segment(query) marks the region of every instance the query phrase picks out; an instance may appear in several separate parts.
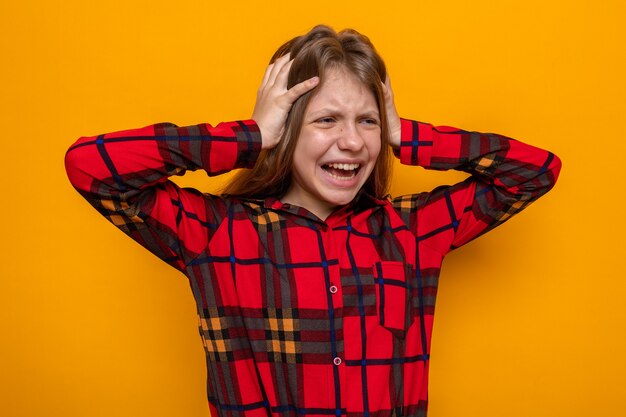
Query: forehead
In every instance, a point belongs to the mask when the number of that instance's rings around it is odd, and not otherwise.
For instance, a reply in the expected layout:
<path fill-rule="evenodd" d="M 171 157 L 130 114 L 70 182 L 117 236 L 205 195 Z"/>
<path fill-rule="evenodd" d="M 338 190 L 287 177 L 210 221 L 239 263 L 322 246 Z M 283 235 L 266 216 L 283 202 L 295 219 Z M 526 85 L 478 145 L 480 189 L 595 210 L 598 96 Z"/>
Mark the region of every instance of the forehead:
<path fill-rule="evenodd" d="M 372 92 L 367 85 L 360 80 L 351 72 L 344 68 L 333 68 L 326 71 L 323 81 L 309 103 L 307 113 L 318 111 L 325 108 L 336 110 L 349 111 L 357 111 L 369 112 L 378 110 L 377 102 Z"/>

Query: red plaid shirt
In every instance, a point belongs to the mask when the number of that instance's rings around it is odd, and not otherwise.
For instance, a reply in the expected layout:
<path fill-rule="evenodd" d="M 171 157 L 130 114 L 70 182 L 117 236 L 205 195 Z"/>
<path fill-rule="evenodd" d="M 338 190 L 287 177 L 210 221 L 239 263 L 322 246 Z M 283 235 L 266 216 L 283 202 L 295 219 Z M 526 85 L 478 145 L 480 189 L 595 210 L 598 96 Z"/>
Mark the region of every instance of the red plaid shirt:
<path fill-rule="evenodd" d="M 561 161 L 551 153 L 496 134 L 484 134 L 402 120 L 402 145 L 397 153 L 402 163 L 440 170 L 455 169 L 473 174 L 467 180 L 429 192 L 379 200 L 362 194 L 351 205 L 337 209 L 324 222 L 303 208 L 281 203 L 276 197 L 259 200 L 207 195 L 193 189 L 181 189 L 167 178 L 188 170 L 204 169 L 211 175 L 254 165 L 261 148 L 261 137 L 256 123 L 249 121 L 182 127 L 165 124 L 80 139 L 67 151 L 66 164 L 70 181 L 97 210 L 128 235 L 187 276 L 197 304 L 199 331 L 206 351 L 208 400 L 212 416 L 425 416 L 431 332 L 440 267 L 445 254 L 502 223 L 549 190 L 556 181 Z"/>

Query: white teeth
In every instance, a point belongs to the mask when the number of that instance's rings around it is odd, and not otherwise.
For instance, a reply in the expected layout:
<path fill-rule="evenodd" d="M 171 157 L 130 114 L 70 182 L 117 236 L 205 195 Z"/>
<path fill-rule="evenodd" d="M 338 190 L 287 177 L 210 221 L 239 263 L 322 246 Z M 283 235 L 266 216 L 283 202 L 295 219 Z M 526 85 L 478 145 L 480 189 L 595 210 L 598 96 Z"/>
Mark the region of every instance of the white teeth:
<path fill-rule="evenodd" d="M 340 163 L 332 163 L 327 165 L 335 169 L 338 169 L 350 171 L 356 170 L 360 165 L 355 163 L 350 164 Z"/>
<path fill-rule="evenodd" d="M 357 170 L 361 165 L 357 163 L 331 163 L 324 165 L 332 169 L 344 171 L 347 174 L 343 175 L 337 175 L 327 169 L 324 170 L 327 174 L 334 178 L 334 179 L 347 181 L 353 178 L 357 175 Z"/>
<path fill-rule="evenodd" d="M 355 177 L 356 175 L 356 171 L 351 171 L 349 175 L 345 176 L 339 176 L 332 173 L 328 171 L 326 171 L 326 173 L 335 179 L 340 180 L 349 180 Z"/>

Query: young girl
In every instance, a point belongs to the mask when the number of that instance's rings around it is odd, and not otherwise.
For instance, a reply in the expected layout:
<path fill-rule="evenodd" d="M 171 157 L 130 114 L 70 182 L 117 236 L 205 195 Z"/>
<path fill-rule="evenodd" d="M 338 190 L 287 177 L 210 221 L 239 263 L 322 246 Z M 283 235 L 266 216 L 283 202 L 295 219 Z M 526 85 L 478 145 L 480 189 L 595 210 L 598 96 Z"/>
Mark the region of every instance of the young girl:
<path fill-rule="evenodd" d="M 199 330 L 206 352 L 208 405 L 213 416 L 391 416 L 425 416 L 431 331 L 440 267 L 445 254 L 504 222 L 554 186 L 561 161 L 551 153 L 500 135 L 471 132 L 398 118 L 384 63 L 366 37 L 350 29 L 338 33 L 321 25 L 280 47 L 265 74 L 251 120 L 181 127 L 167 123 L 80 139 L 67 152 L 66 165 L 71 184 L 103 215 L 132 238 L 187 276 L 197 304 Z M 457 169 L 472 174 L 468 179 L 455 185 L 393 199 L 387 197 L 392 152 L 402 163 L 438 170 Z M 167 177 L 198 169 L 214 175 L 244 167 L 222 195 L 210 195 L 176 186 Z"/>

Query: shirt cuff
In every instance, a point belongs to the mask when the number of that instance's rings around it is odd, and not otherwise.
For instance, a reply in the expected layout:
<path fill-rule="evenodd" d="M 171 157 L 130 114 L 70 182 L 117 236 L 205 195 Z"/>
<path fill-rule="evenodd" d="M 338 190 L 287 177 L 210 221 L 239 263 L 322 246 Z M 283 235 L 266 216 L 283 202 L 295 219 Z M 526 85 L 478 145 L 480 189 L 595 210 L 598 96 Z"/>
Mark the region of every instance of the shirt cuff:
<path fill-rule="evenodd" d="M 255 164 L 261 151 L 261 134 L 258 125 L 252 120 L 243 120 L 241 121 L 225 122 L 221 123 L 214 128 L 208 127 L 207 133 L 212 140 L 209 140 L 210 146 L 207 152 L 203 152 L 205 168 L 211 175 L 217 175 L 238 168 L 252 168 Z"/>
<path fill-rule="evenodd" d="M 433 146 L 433 132 L 431 124 L 401 118 L 401 140 L 400 147 L 394 149 L 394 154 L 399 158 L 401 163 L 407 165 L 416 165 L 428 167 L 430 164 Z"/>
<path fill-rule="evenodd" d="M 238 156 L 235 168 L 250 168 L 254 167 L 262 148 L 262 139 L 260 129 L 254 120 L 249 119 L 243 121 L 237 122 L 241 127 L 241 134 L 237 133 L 238 145 Z"/>

